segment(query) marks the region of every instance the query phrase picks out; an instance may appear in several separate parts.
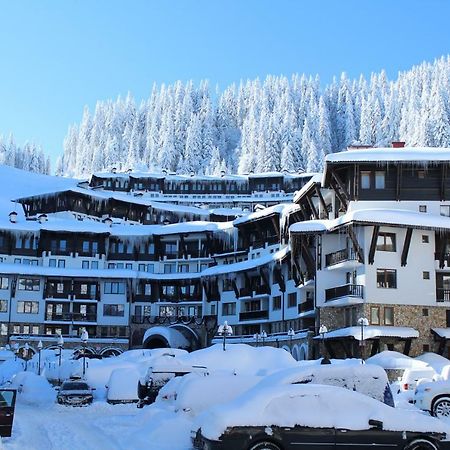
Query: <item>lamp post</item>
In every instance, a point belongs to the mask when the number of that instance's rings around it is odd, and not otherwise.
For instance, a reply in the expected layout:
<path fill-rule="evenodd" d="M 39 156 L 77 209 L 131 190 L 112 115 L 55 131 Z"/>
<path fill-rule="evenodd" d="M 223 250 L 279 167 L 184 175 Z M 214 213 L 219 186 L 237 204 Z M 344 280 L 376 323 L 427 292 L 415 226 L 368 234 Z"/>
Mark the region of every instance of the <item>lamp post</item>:
<path fill-rule="evenodd" d="M 12 346 L 15 356 L 15 361 L 17 361 L 17 359 L 19 351 L 19 345 L 17 342 L 13 344 L 13 348 Z"/>
<path fill-rule="evenodd" d="M 231 336 L 233 333 L 232 327 L 225 321 L 224 324 L 219 326 L 218 329 L 218 334 L 222 336 L 223 336 L 223 351 L 227 350 L 226 349 L 226 338 L 227 336 Z"/>
<path fill-rule="evenodd" d="M 64 344 L 64 340 L 61 334 L 59 334 L 57 342 L 58 347 L 59 351 L 58 370 L 58 384 L 61 384 L 61 379 L 60 375 L 61 367 L 61 363 L 62 351 Z"/>
<path fill-rule="evenodd" d="M 357 322 L 360 327 L 361 333 L 360 346 L 360 350 L 361 362 L 363 365 L 364 361 L 364 347 L 365 343 L 364 338 L 364 327 L 368 326 L 369 324 L 368 319 L 364 317 L 360 317 Z"/>
<path fill-rule="evenodd" d="M 41 375 L 41 353 L 43 346 L 43 344 L 41 340 L 39 340 L 37 348 L 38 348 L 38 375 Z"/>
<path fill-rule="evenodd" d="M 24 360 L 27 360 L 26 359 L 28 355 L 29 350 L 29 346 L 28 342 L 26 342 L 23 349 L 23 356 Z M 28 362 L 29 361 L 25 361 L 25 367 L 25 371 L 27 370 Z"/>
<path fill-rule="evenodd" d="M 292 354 L 292 342 L 294 335 L 295 337 L 295 332 L 292 327 L 290 329 L 289 327 L 288 334 L 287 332 L 289 339 L 289 344 L 291 352 Z"/>
<path fill-rule="evenodd" d="M 260 335 L 259 333 L 255 333 L 253 336 L 256 342 L 256 347 L 260 346 L 259 345 L 259 339 Z"/>
<path fill-rule="evenodd" d="M 264 347 L 265 345 L 265 339 L 267 338 L 267 334 L 265 330 L 264 329 L 261 333 L 262 340 L 263 344 Z"/>
<path fill-rule="evenodd" d="M 324 343 L 325 335 L 328 331 L 327 327 L 323 324 L 322 324 L 319 329 L 319 333 L 321 337 L 322 346 L 321 347 L 321 353 L 323 357 L 325 353 L 325 348 Z"/>
<path fill-rule="evenodd" d="M 85 378 L 86 368 L 85 353 L 87 344 L 89 337 L 88 333 L 86 329 L 84 327 L 81 335 L 81 339 L 83 348 L 83 378 Z"/>

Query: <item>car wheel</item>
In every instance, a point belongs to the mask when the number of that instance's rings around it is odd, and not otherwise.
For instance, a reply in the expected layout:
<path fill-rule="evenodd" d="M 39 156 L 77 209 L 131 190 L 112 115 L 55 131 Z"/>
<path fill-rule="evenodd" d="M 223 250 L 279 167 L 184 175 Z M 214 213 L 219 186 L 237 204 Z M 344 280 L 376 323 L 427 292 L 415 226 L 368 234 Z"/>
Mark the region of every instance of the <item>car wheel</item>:
<path fill-rule="evenodd" d="M 437 450 L 440 448 L 435 444 L 425 439 L 416 439 L 404 447 L 404 450 Z"/>
<path fill-rule="evenodd" d="M 280 446 L 270 441 L 262 441 L 257 443 L 250 446 L 249 450 L 282 450 Z"/>
<path fill-rule="evenodd" d="M 450 416 L 450 397 L 441 397 L 433 404 L 432 413 L 435 417 L 442 418 L 449 418 Z"/>

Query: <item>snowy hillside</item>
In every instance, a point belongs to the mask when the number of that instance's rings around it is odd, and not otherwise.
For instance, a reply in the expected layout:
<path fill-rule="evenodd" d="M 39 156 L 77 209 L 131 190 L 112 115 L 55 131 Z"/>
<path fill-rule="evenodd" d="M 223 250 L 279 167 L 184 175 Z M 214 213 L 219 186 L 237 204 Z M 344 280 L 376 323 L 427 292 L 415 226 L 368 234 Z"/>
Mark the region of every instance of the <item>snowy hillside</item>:
<path fill-rule="evenodd" d="M 397 80 L 390 81 L 384 72 L 371 75 L 370 79 L 351 80 L 344 74 L 323 88 L 317 78 L 294 75 L 290 78 L 269 76 L 262 82 L 258 79 L 229 86 L 216 99 L 206 81 L 195 87 L 192 82 L 154 87 L 150 97 L 138 106 L 132 97 L 98 102 L 93 115 L 86 107 L 81 123 L 70 128 L 64 144 L 64 155 L 57 168 L 57 172 L 74 176 L 116 167 L 123 170 L 145 166 L 158 170 L 164 168 L 172 171 L 219 174 L 222 169 L 229 173 L 260 172 L 281 170 L 317 172 L 321 169 L 324 155 L 342 150 L 355 141 L 368 145 L 385 146 L 396 140 L 406 141 L 407 146 L 450 147 L 449 99 L 450 85 L 450 57 L 444 57 L 432 63 L 426 63 L 399 74 Z"/>

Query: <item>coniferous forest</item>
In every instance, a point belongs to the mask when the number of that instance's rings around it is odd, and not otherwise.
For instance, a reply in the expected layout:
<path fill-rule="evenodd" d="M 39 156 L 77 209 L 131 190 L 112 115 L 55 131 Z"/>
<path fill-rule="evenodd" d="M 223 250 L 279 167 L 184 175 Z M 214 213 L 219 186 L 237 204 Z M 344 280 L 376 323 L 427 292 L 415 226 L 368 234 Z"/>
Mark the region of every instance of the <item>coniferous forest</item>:
<path fill-rule="evenodd" d="M 389 80 L 384 72 L 371 74 L 370 78 L 349 79 L 344 73 L 324 87 L 317 78 L 303 75 L 281 76 L 268 76 L 264 81 L 257 79 L 230 86 L 219 92 L 205 81 L 196 86 L 191 82 L 154 86 L 148 99 L 137 104 L 130 93 L 126 98 L 97 102 L 94 112 L 85 107 L 80 123 L 70 126 L 64 142 L 63 156 L 57 160 L 56 174 L 78 177 L 110 168 L 159 171 L 163 169 L 180 173 L 217 174 L 224 170 L 228 173 L 264 172 L 278 170 L 317 172 L 322 167 L 324 155 L 342 150 L 355 143 L 387 147 L 392 141 L 401 140 L 412 146 L 450 147 L 450 55 L 430 63 L 423 63 L 399 74 L 396 80 Z M 31 143 L 20 148 L 10 139 L 0 139 L 0 157 L 2 163 L 47 174 L 49 165 L 41 150 Z"/>

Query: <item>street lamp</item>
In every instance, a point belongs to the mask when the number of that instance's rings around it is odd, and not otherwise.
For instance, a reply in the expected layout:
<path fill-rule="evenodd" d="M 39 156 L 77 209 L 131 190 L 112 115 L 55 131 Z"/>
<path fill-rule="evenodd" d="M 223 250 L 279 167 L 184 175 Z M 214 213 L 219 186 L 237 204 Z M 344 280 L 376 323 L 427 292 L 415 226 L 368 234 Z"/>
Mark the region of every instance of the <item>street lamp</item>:
<path fill-rule="evenodd" d="M 290 329 L 289 327 L 288 334 L 287 332 L 289 339 L 289 345 L 292 353 L 292 342 L 294 335 L 295 337 L 295 332 L 292 327 Z"/>
<path fill-rule="evenodd" d="M 60 371 L 61 373 L 61 361 L 62 351 L 64 344 L 64 340 L 61 334 L 59 334 L 57 342 L 57 344 L 59 351 L 59 360 L 58 379 L 58 384 L 62 383 L 61 382 Z"/>
<path fill-rule="evenodd" d="M 260 346 L 259 345 L 259 341 L 260 335 L 259 333 L 255 333 L 253 336 L 256 342 L 256 347 Z"/>
<path fill-rule="evenodd" d="M 321 337 L 322 344 L 321 353 L 323 357 L 325 353 L 325 347 L 324 343 L 325 335 L 328 331 L 327 327 L 323 324 L 322 324 L 319 329 L 319 333 Z"/>
<path fill-rule="evenodd" d="M 263 342 L 263 346 L 265 346 L 265 339 L 267 338 L 267 334 L 265 330 L 264 329 L 261 333 L 262 340 Z"/>
<path fill-rule="evenodd" d="M 86 329 L 84 327 L 81 335 L 81 339 L 83 348 L 83 378 L 85 377 L 86 369 L 86 365 L 85 356 L 86 348 L 89 337 L 88 333 Z"/>
<path fill-rule="evenodd" d="M 360 350 L 361 362 L 363 365 L 364 361 L 364 355 L 363 351 L 365 343 L 364 340 L 364 327 L 368 326 L 369 324 L 368 319 L 364 317 L 362 317 L 358 319 L 357 324 L 361 327 L 361 331 Z"/>
<path fill-rule="evenodd" d="M 29 350 L 29 344 L 26 342 L 24 346 L 23 353 L 23 359 L 26 360 Z M 25 372 L 27 369 L 28 365 L 28 361 L 25 361 Z"/>
<path fill-rule="evenodd" d="M 17 361 L 17 359 L 19 351 L 19 346 L 18 342 L 17 342 L 13 344 L 13 348 L 12 346 L 15 356 L 15 361 Z"/>
<path fill-rule="evenodd" d="M 226 338 L 227 336 L 231 336 L 233 333 L 232 327 L 225 321 L 224 324 L 219 326 L 218 329 L 218 335 L 224 336 L 223 337 L 223 351 L 227 350 L 226 349 Z"/>
<path fill-rule="evenodd" d="M 41 353 L 43 346 L 43 344 L 41 340 L 39 340 L 37 348 L 38 348 L 38 375 L 41 375 Z"/>

